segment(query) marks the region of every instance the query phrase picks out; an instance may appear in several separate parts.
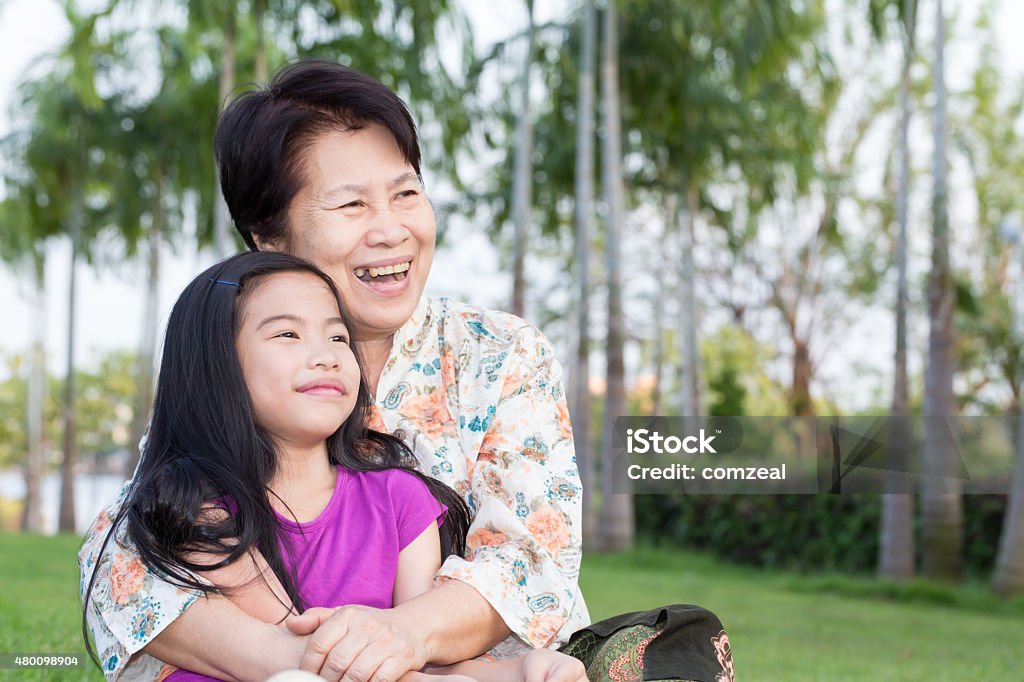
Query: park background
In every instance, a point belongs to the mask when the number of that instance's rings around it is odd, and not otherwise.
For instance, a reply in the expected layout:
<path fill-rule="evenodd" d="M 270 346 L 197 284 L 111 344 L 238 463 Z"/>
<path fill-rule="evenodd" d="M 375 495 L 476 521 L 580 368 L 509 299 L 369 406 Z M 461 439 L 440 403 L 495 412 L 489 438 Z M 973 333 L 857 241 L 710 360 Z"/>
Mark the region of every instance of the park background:
<path fill-rule="evenodd" d="M 613 414 L 825 415 L 926 414 L 1004 416 L 1020 413 L 1024 280 L 1024 41 L 1024 5 L 1002 0 L 785 0 L 660 1 L 600 2 L 449 1 L 45 2 L 10 0 L 0 4 L 2 136 L 0 406 L 0 652 L 80 652 L 75 555 L 81 531 L 130 470 L 145 419 L 163 320 L 180 288 L 205 265 L 238 248 L 217 198 L 210 140 L 220 101 L 300 54 L 336 59 L 382 78 L 410 103 L 424 139 L 424 177 L 438 213 L 439 246 L 427 292 L 517 312 L 543 328 L 562 358 L 588 500 L 582 586 L 595 618 L 671 602 L 697 602 L 717 612 L 728 627 L 741 679 L 1008 679 L 1019 673 L 1024 580 L 1024 506 L 1020 475 L 1010 495 L 666 496 L 602 495 L 601 466 Z"/>

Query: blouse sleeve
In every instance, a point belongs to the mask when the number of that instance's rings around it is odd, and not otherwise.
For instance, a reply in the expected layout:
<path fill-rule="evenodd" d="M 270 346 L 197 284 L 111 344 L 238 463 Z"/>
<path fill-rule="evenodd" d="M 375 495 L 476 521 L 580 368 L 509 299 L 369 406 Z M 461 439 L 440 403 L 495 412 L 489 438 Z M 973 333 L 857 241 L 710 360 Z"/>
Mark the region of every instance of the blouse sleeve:
<path fill-rule="evenodd" d="M 432 521 L 437 521 L 440 528 L 448 509 L 431 494 L 425 483 L 412 474 L 401 470 L 392 470 L 388 479 L 388 497 L 392 500 L 398 532 L 399 550 L 403 549 L 422 534 Z"/>
<path fill-rule="evenodd" d="M 499 401 L 495 405 L 470 476 L 475 515 L 467 538 L 467 558 L 448 557 L 438 574 L 437 580 L 456 579 L 470 584 L 486 598 L 519 640 L 532 647 L 549 647 L 565 642 L 575 629 L 586 625 L 586 608 L 579 593 L 578 581 L 581 553 L 581 489 L 567 407 L 561 384 L 561 369 L 547 340 L 534 327 L 523 328 L 510 359 Z"/>
<path fill-rule="evenodd" d="M 142 671 L 159 672 L 160 665 L 155 660 L 137 653 L 194 602 L 199 593 L 178 588 L 149 571 L 142 562 L 122 523 L 104 549 L 104 543 L 111 530 L 111 523 L 127 494 L 127 483 L 113 506 L 100 513 L 88 532 L 78 557 L 80 572 L 80 594 L 84 604 L 90 583 L 94 582 L 85 612 L 88 629 L 93 638 L 103 672 L 108 680 L 129 679 L 150 679 L 151 675 Z M 125 673 L 132 656 L 139 660 L 133 661 L 131 674 Z"/>

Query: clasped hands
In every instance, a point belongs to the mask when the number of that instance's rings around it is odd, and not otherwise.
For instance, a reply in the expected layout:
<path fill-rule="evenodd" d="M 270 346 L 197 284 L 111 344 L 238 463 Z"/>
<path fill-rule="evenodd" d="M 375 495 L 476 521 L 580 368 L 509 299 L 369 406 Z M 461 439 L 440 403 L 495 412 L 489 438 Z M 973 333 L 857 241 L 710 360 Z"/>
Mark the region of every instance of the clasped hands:
<path fill-rule="evenodd" d="M 397 614 L 392 610 L 353 605 L 336 608 L 309 608 L 302 615 L 289 617 L 284 625 L 295 635 L 309 636 L 299 669 L 315 673 L 328 680 L 344 682 L 477 682 L 477 678 L 459 674 L 428 674 L 420 672 L 432 658 L 424 628 L 407 618 L 407 614 Z M 538 649 L 520 657 L 513 668 L 504 667 L 498 678 L 510 682 L 587 682 L 584 667 L 579 661 L 547 649 Z"/>

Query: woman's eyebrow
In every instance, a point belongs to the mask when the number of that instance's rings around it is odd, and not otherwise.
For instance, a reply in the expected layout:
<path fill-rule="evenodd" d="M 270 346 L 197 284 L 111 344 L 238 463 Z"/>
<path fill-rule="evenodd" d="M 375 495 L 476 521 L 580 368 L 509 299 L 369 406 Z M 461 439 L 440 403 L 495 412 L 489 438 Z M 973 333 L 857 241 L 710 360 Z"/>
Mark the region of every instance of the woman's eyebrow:
<path fill-rule="evenodd" d="M 389 190 L 406 183 L 410 181 L 415 181 L 419 184 L 419 177 L 415 172 L 406 172 L 390 181 L 387 186 Z"/>
<path fill-rule="evenodd" d="M 368 191 L 368 186 L 363 184 L 347 183 L 343 183 L 335 186 L 323 194 L 324 199 L 329 200 L 339 195 L 347 193 L 359 193 Z M 398 176 L 389 181 L 386 185 L 387 189 L 391 190 L 408 182 L 413 181 L 419 183 L 419 177 L 415 172 L 409 171 Z"/>

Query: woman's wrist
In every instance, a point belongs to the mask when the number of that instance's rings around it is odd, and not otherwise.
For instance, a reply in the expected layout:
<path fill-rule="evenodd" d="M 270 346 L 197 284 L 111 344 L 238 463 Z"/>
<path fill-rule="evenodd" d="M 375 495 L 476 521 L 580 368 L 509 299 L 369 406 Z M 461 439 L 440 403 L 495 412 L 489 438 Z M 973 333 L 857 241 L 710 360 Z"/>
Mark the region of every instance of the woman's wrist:
<path fill-rule="evenodd" d="M 425 663 L 443 665 L 474 658 L 484 653 L 509 636 L 511 631 L 487 600 L 470 584 L 457 580 L 448 580 L 429 591 L 397 607 L 412 625 L 419 641 L 424 645 Z"/>

